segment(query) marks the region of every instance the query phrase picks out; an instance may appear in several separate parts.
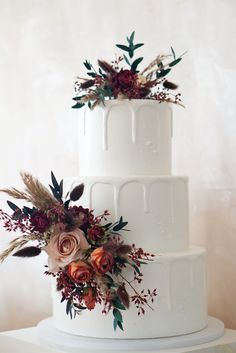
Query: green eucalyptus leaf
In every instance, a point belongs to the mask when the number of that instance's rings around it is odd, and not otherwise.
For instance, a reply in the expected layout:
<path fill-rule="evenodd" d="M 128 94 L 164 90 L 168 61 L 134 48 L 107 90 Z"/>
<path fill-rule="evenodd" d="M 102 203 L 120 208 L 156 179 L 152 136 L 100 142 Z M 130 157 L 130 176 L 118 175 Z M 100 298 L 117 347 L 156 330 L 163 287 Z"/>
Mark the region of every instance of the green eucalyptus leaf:
<path fill-rule="evenodd" d="M 133 50 L 135 50 L 139 48 L 145 44 L 143 43 L 139 43 L 133 46 Z"/>
<path fill-rule="evenodd" d="M 117 321 L 117 324 L 119 328 L 123 331 L 124 331 L 122 323 L 119 321 Z"/>
<path fill-rule="evenodd" d="M 135 73 L 136 73 L 137 66 L 140 64 L 143 59 L 143 57 L 140 57 L 138 58 L 133 62 L 131 66 L 131 70 Z"/>
<path fill-rule="evenodd" d="M 78 96 L 71 98 L 76 101 L 82 100 L 81 99 L 83 96 L 84 98 L 84 95 L 82 96 Z"/>
<path fill-rule="evenodd" d="M 87 72 L 87 75 L 94 78 L 98 75 L 97 74 L 93 72 Z"/>
<path fill-rule="evenodd" d="M 59 183 L 58 183 L 56 178 L 53 172 L 51 170 L 51 179 L 53 186 L 56 190 L 59 190 L 60 188 Z"/>
<path fill-rule="evenodd" d="M 112 301 L 114 307 L 121 310 L 126 310 L 125 306 L 124 306 L 118 297 L 114 297 L 116 298 Z"/>
<path fill-rule="evenodd" d="M 129 40 L 130 41 L 128 42 L 132 44 L 134 39 L 135 31 L 133 31 L 130 36 Z"/>
<path fill-rule="evenodd" d="M 128 224 L 128 222 L 124 222 L 123 219 L 123 217 L 121 216 L 119 221 L 118 224 L 117 224 L 113 227 L 113 231 L 116 232 L 117 232 L 123 228 Z"/>
<path fill-rule="evenodd" d="M 139 269 L 139 267 L 133 264 L 134 265 L 132 265 L 135 270 L 138 274 L 138 275 L 142 275 L 142 274 Z"/>
<path fill-rule="evenodd" d="M 72 305 L 71 300 L 68 300 L 66 304 L 66 313 L 68 316 L 71 311 L 71 309 Z"/>
<path fill-rule="evenodd" d="M 158 70 L 156 73 L 156 78 L 161 78 L 167 75 L 171 70 L 170 68 L 168 69 L 164 69 L 159 72 Z"/>
<path fill-rule="evenodd" d="M 114 316 L 113 323 L 113 327 L 114 331 L 116 331 L 118 324 L 116 319 Z"/>
<path fill-rule="evenodd" d="M 171 45 L 171 49 L 172 55 L 175 61 L 176 58 L 176 55 L 174 50 L 172 46 Z"/>
<path fill-rule="evenodd" d="M 34 208 L 30 208 L 26 206 L 24 206 L 23 209 L 23 213 L 28 216 L 29 215 L 30 215 L 34 212 Z"/>
<path fill-rule="evenodd" d="M 86 69 L 91 70 L 92 67 L 90 63 L 86 60 L 84 63 L 83 63 L 86 68 Z"/>
<path fill-rule="evenodd" d="M 114 308 L 113 311 L 113 316 L 115 317 L 116 321 L 124 322 L 123 321 L 123 320 L 121 312 L 116 308 Z"/>
<path fill-rule="evenodd" d="M 179 63 L 182 59 L 183 58 L 179 58 L 173 61 L 169 64 L 169 67 L 172 67 Z"/>
<path fill-rule="evenodd" d="M 129 66 L 131 66 L 131 62 L 130 64 L 129 60 L 126 55 L 123 55 L 124 59 Z"/>
<path fill-rule="evenodd" d="M 63 193 L 63 180 L 60 181 L 59 190 L 59 194 L 62 199 Z"/>
<path fill-rule="evenodd" d="M 84 106 L 86 104 L 82 103 L 78 103 L 80 102 L 77 103 L 73 106 L 71 107 L 74 109 L 78 109 Z"/>
<path fill-rule="evenodd" d="M 14 211 L 20 210 L 20 208 L 12 202 L 8 200 L 7 203 L 10 208 Z"/>
<path fill-rule="evenodd" d="M 133 48 L 132 50 L 130 47 L 129 53 L 129 57 L 132 58 L 133 58 L 134 54 Z"/>
<path fill-rule="evenodd" d="M 130 48 L 124 45 L 117 44 L 116 47 L 117 47 L 125 51 L 129 52 L 130 50 Z"/>

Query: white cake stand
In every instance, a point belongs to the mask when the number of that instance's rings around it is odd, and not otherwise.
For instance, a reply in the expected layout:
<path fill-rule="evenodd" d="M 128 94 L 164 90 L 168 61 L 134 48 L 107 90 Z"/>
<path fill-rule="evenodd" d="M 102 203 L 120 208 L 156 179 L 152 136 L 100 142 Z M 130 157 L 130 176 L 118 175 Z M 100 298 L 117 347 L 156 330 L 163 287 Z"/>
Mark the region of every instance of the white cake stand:
<path fill-rule="evenodd" d="M 219 320 L 209 316 L 208 319 L 208 324 L 206 328 L 200 331 L 193 333 L 180 336 L 176 336 L 164 338 L 142 339 L 106 339 L 86 337 L 68 334 L 57 330 L 53 325 L 53 321 L 51 317 L 42 321 L 38 324 L 38 331 L 40 339 L 45 343 L 51 347 L 60 349 L 61 350 L 69 352 L 77 352 L 80 350 L 91 352 L 92 351 L 134 351 L 152 351 L 160 349 L 176 348 L 192 346 L 209 342 L 221 337 L 224 333 L 224 324 Z"/>

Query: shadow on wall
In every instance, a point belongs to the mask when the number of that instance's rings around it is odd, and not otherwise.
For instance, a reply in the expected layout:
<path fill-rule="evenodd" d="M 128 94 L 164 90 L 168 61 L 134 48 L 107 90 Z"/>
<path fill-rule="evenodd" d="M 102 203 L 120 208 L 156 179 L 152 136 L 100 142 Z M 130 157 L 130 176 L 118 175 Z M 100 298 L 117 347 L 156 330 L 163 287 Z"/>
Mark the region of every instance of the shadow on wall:
<path fill-rule="evenodd" d="M 208 251 L 208 274 L 209 296 L 209 314 L 223 320 L 227 328 L 236 329 L 236 307 L 235 303 L 236 293 L 236 283 L 235 279 L 236 271 L 236 189 L 225 188 L 219 189 L 204 189 L 204 208 L 200 217 L 205 224 L 205 231 L 206 247 Z"/>

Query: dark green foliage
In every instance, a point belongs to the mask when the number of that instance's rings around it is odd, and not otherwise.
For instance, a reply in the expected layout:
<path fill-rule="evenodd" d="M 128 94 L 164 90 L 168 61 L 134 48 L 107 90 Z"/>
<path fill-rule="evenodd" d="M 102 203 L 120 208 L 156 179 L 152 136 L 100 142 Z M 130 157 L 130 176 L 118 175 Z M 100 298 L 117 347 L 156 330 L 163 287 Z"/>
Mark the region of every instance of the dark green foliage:
<path fill-rule="evenodd" d="M 183 58 L 179 58 L 173 61 L 169 64 L 169 67 L 172 67 L 179 63 L 182 59 Z"/>
<path fill-rule="evenodd" d="M 161 71 L 157 71 L 156 74 L 156 78 L 161 78 L 167 75 L 171 70 L 170 68 L 166 69 L 162 69 Z"/>
<path fill-rule="evenodd" d="M 120 49 L 126 52 L 128 52 L 129 57 L 132 58 L 133 58 L 134 54 L 134 51 L 144 45 L 145 44 L 141 43 L 134 44 L 134 39 L 135 31 L 133 31 L 130 36 L 126 38 L 129 45 L 117 44 L 116 46 Z M 128 64 L 129 65 L 131 64 L 127 61 L 127 57 L 124 56 L 124 58 Z"/>
<path fill-rule="evenodd" d="M 113 227 L 113 231 L 116 232 L 117 232 L 124 228 L 128 223 L 129 222 L 125 222 L 124 223 L 123 218 L 121 215 L 120 219 L 117 224 Z"/>
<path fill-rule="evenodd" d="M 135 73 L 139 72 L 137 71 L 137 67 L 141 62 L 143 59 L 143 57 L 140 57 L 138 58 L 133 62 L 131 66 L 131 70 Z"/>
<path fill-rule="evenodd" d="M 62 203 L 63 189 L 63 180 L 59 181 L 61 182 L 59 184 L 53 172 L 51 170 L 51 177 L 52 185 L 49 185 L 50 188 L 54 197 L 60 202 Z"/>
<path fill-rule="evenodd" d="M 122 315 L 120 311 L 118 309 L 114 308 L 113 311 L 113 325 L 115 332 L 117 328 L 117 325 L 123 332 L 123 325 L 122 327 L 123 320 Z"/>
<path fill-rule="evenodd" d="M 15 211 L 19 210 L 19 207 L 12 202 L 8 200 L 7 203 L 10 208 L 14 211 Z"/>

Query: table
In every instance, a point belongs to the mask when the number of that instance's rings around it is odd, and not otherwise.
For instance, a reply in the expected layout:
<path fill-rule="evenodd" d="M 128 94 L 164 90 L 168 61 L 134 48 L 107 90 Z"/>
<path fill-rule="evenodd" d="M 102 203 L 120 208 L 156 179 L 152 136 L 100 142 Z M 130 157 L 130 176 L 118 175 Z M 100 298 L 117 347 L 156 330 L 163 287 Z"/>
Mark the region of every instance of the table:
<path fill-rule="evenodd" d="M 45 346 L 39 339 L 37 330 L 36 326 L 31 328 L 29 328 L 11 331 L 7 331 L 0 333 L 0 353 L 62 353 L 63 351 Z M 177 353 L 190 352 L 192 353 L 196 351 L 198 353 L 231 353 L 236 352 L 236 331 L 234 330 L 226 329 L 224 336 L 214 341 L 208 343 L 190 347 L 171 349 L 158 350 L 157 353 Z M 77 353 L 85 353 L 85 351 L 80 351 Z M 86 350 L 86 353 L 93 353 L 91 352 Z"/>

